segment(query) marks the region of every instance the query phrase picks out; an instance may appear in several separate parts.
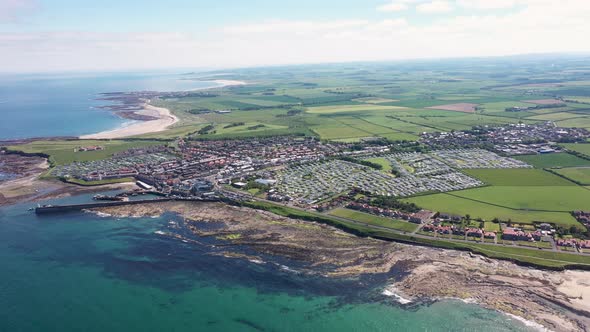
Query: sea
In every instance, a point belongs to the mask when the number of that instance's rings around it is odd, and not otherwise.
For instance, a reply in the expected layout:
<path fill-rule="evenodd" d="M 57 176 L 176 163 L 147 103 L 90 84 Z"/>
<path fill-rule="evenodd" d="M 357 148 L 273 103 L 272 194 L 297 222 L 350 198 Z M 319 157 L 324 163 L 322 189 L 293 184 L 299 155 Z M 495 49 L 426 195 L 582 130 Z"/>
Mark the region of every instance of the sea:
<path fill-rule="evenodd" d="M 354 278 L 328 278 L 301 272 L 301 263 L 278 257 L 262 256 L 262 260 L 227 258 L 221 255 L 215 239 L 194 237 L 188 243 L 167 234 L 191 236 L 180 218 L 170 213 L 157 218 L 116 218 L 81 212 L 39 216 L 28 210 L 34 203 L 0 207 L 0 331 L 290 331 L 532 331 L 533 327 L 501 313 L 457 300 L 447 300 L 422 303 L 407 303 L 388 287 L 397 276 L 395 272 Z M 52 136 L 73 136 L 110 130 L 126 123 L 108 111 L 95 108 L 105 102 L 95 100 L 98 94 L 104 92 L 145 90 L 168 91 L 188 90 L 216 86 L 211 82 L 188 81 L 175 74 L 127 74 L 77 75 L 0 76 L 0 139 Z M 40 203 L 45 204 L 89 202 L 91 198 L 88 194 Z M 251 255 L 250 248 L 238 248 Z"/>
<path fill-rule="evenodd" d="M 39 216 L 28 210 L 31 204 L 21 204 L 0 208 L 0 331 L 339 331 L 533 331 L 532 327 L 501 313 L 456 300 L 447 300 L 423 303 L 406 303 L 388 289 L 388 284 L 397 277 L 394 273 L 362 276 L 358 278 L 331 278 L 301 273 L 302 264 L 277 257 L 262 256 L 260 260 L 229 258 L 219 255 L 218 240 L 191 236 L 180 218 L 170 213 L 157 218 L 117 218 L 81 212 Z M 90 201 L 90 196 L 83 195 L 51 201 L 47 203 L 77 203 Z M 189 237 L 191 241 L 185 242 L 168 234 L 176 234 Z"/>
<path fill-rule="evenodd" d="M 154 91 L 167 92 L 208 88 L 218 86 L 216 82 L 188 80 L 180 73 L 112 73 L 94 74 L 56 74 L 0 75 L 0 140 L 36 137 L 65 136 L 77 136 L 110 130 L 131 124 L 133 120 L 120 118 L 111 111 L 96 107 L 108 105 L 108 101 L 97 100 L 103 92 Z"/>

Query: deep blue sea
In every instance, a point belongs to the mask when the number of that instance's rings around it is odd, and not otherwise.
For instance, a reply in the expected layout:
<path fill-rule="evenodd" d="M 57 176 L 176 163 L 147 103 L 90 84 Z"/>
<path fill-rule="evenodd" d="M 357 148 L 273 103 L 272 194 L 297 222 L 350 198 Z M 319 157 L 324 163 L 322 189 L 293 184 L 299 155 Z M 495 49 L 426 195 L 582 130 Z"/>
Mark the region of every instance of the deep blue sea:
<path fill-rule="evenodd" d="M 0 76 L 0 140 L 5 139 L 56 136 L 75 136 L 94 133 L 117 128 L 130 121 L 118 117 L 108 110 L 94 108 L 109 102 L 96 100 L 99 93 L 125 91 L 182 91 L 217 86 L 212 82 L 184 80 L 180 74 L 136 74 L 132 73 L 122 74 L 116 74 L 22 75 Z"/>
<path fill-rule="evenodd" d="M 212 254 L 219 250 L 210 246 L 212 239 L 194 237 L 195 243 L 187 243 L 154 232 L 159 231 L 188 235 L 181 219 L 171 214 L 156 218 L 113 218 L 84 213 L 38 216 L 27 210 L 30 204 L 0 208 L 0 331 L 277 331 L 530 331 L 524 325 L 502 314 L 458 301 L 445 301 L 428 304 L 401 306 L 393 298 L 382 294 L 390 275 L 365 276 L 359 279 L 330 279 L 297 273 L 298 263 L 263 256 L 265 263 L 255 263 L 247 260 L 226 258 Z M 90 200 L 88 195 L 59 200 L 58 202 L 78 202 Z"/>

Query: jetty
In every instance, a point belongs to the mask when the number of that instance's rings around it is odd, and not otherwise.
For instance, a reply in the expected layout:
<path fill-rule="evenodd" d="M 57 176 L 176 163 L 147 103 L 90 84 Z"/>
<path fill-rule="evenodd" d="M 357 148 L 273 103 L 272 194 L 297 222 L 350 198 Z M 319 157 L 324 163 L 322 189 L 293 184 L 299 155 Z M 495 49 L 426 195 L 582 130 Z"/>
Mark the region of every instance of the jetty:
<path fill-rule="evenodd" d="M 45 214 L 60 213 L 76 211 L 80 211 L 86 209 L 117 206 L 131 205 L 148 204 L 165 202 L 170 201 L 184 201 L 207 202 L 215 202 L 221 200 L 217 197 L 192 197 L 190 198 L 161 198 L 141 200 L 119 201 L 111 201 L 91 203 L 60 205 L 47 205 L 39 206 L 34 209 L 35 213 L 40 215 Z"/>

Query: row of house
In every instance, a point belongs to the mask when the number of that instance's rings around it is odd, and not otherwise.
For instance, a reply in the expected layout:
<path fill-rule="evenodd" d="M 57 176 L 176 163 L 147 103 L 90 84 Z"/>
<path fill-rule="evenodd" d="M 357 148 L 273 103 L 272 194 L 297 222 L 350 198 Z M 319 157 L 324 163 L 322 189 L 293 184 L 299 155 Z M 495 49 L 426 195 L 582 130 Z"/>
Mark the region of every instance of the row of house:
<path fill-rule="evenodd" d="M 533 232 L 529 232 L 514 228 L 507 227 L 503 229 L 502 234 L 502 239 L 506 240 L 521 241 L 540 241 L 543 236 L 541 231 L 537 230 Z"/>
<path fill-rule="evenodd" d="M 559 239 L 555 242 L 558 246 L 567 247 L 577 248 L 586 249 L 590 249 L 590 240 L 572 239 Z"/>
<path fill-rule="evenodd" d="M 480 238 L 483 237 L 487 239 L 496 239 L 496 232 L 487 232 L 482 229 L 478 228 L 464 228 L 456 226 L 446 226 L 430 224 L 425 226 L 421 229 L 426 232 L 435 232 L 441 234 L 450 234 L 454 235 Z"/>
<path fill-rule="evenodd" d="M 381 216 L 389 217 L 395 219 L 399 219 L 406 220 L 412 223 L 420 224 L 428 222 L 435 214 L 434 212 L 427 210 L 422 210 L 418 212 L 414 213 L 408 213 L 396 210 L 386 209 L 377 207 L 362 203 L 352 202 L 348 204 L 347 203 L 346 208 L 376 215 Z"/>

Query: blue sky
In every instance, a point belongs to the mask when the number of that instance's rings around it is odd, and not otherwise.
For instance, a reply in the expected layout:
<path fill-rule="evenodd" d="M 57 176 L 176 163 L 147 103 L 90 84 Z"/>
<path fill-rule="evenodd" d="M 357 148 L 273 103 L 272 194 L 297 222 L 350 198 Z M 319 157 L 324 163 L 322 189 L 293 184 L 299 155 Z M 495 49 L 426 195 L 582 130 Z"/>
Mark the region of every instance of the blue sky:
<path fill-rule="evenodd" d="M 404 0 L 307 0 L 289 1 L 253 0 L 249 1 L 227 0 L 206 1 L 194 0 L 141 1 L 137 0 L 103 0 L 98 2 L 63 0 L 0 0 L 0 67 L 0 71 L 65 71 L 179 68 L 217 68 L 243 66 L 349 61 L 499 55 L 550 52 L 589 52 L 590 48 L 580 37 L 590 35 L 590 0 Z"/>

